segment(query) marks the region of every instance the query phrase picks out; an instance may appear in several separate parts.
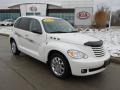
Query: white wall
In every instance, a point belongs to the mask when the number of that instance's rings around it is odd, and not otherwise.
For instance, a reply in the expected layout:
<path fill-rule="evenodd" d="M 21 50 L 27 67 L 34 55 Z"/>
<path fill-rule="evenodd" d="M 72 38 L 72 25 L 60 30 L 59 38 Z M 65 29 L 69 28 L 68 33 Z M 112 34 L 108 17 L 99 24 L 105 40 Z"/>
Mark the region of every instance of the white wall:
<path fill-rule="evenodd" d="M 46 16 L 47 6 L 47 4 L 22 4 L 24 5 L 20 5 L 21 15 L 22 16 L 26 16 L 26 13 L 33 13 L 33 10 L 32 12 L 30 8 L 32 7 L 36 7 L 37 9 L 36 13 L 40 13 L 41 16 Z"/>

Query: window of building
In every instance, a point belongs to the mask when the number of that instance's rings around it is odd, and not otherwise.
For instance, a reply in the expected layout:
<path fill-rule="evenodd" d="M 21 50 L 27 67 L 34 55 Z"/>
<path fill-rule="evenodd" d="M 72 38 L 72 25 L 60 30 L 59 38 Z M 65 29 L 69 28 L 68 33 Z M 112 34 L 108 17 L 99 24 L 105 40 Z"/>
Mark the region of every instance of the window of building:
<path fill-rule="evenodd" d="M 7 10 L 9 9 L 4 10 L 6 9 L 2 10 L 0 10 L 0 21 L 2 21 L 6 19 L 11 19 L 16 20 L 19 16 L 20 18 L 20 10 L 14 9 L 16 10 L 12 9 Z"/>
<path fill-rule="evenodd" d="M 61 18 L 67 21 L 73 25 L 74 23 L 74 10 L 72 9 L 57 9 L 59 10 L 55 9 L 51 9 L 49 10 L 48 11 L 48 16 L 56 17 Z"/>
<path fill-rule="evenodd" d="M 28 12 L 27 11 L 26 16 L 37 15 L 35 16 L 40 16 L 42 14 L 38 13 L 34 13 Z"/>

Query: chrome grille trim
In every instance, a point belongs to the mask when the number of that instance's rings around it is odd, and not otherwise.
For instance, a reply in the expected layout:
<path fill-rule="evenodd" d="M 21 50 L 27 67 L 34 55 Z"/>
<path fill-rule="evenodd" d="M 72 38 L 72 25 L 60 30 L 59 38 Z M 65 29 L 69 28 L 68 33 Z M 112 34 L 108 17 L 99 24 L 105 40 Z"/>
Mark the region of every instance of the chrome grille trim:
<path fill-rule="evenodd" d="M 101 57 L 105 55 L 104 49 L 101 45 L 101 47 L 92 47 L 92 49 L 94 53 L 95 56 L 97 57 Z"/>

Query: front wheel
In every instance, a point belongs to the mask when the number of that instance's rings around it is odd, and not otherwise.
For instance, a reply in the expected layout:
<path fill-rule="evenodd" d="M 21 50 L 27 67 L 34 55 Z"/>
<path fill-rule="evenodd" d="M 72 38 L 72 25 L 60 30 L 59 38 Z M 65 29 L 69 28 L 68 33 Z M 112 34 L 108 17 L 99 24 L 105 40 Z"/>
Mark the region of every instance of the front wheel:
<path fill-rule="evenodd" d="M 19 55 L 20 53 L 20 52 L 17 47 L 16 43 L 13 39 L 11 42 L 11 50 L 14 55 Z"/>
<path fill-rule="evenodd" d="M 70 69 L 69 64 L 67 60 L 63 55 L 58 53 L 53 53 L 55 54 L 51 55 L 50 60 L 50 65 L 49 63 L 50 69 L 55 76 L 62 79 L 68 78 L 70 75 Z"/>

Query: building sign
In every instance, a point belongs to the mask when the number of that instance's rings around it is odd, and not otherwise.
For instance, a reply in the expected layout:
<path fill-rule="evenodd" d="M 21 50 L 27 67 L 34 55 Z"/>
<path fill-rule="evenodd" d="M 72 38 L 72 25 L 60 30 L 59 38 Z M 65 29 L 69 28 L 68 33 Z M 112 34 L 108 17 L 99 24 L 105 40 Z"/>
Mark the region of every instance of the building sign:
<path fill-rule="evenodd" d="M 90 13 L 85 11 L 81 11 L 83 12 L 78 12 L 78 14 L 77 14 L 79 19 L 86 19 L 90 18 Z"/>
<path fill-rule="evenodd" d="M 37 7 L 33 6 L 29 8 L 31 9 L 30 10 L 34 12 L 38 11 L 37 10 Z"/>
<path fill-rule="evenodd" d="M 78 26 L 90 26 L 92 23 L 93 9 L 93 7 L 78 7 L 80 8 L 75 8 L 75 18 L 74 16 L 75 20 L 75 25 Z"/>
<path fill-rule="evenodd" d="M 32 15 L 45 16 L 46 16 L 47 6 L 47 4 L 22 4 L 24 5 L 20 5 L 21 15 L 21 16 Z"/>

